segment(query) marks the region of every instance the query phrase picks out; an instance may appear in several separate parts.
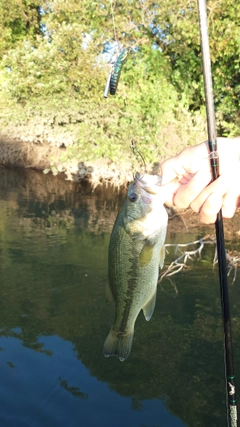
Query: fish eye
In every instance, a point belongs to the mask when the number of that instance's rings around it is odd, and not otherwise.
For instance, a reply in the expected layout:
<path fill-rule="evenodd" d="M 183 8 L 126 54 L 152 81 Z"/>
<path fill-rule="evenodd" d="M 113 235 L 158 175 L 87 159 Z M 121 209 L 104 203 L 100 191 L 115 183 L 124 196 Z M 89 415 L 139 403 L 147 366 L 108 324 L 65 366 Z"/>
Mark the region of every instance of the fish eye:
<path fill-rule="evenodd" d="M 138 197 L 136 193 L 132 192 L 133 193 L 130 193 L 128 197 L 130 198 L 128 199 L 132 202 L 135 202 L 136 201 Z"/>

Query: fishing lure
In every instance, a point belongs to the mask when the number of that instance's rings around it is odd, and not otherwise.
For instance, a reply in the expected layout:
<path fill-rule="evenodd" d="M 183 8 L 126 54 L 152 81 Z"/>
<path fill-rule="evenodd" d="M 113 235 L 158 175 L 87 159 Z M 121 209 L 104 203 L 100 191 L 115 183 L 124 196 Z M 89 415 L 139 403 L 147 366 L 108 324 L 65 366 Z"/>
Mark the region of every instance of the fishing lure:
<path fill-rule="evenodd" d="M 111 95 L 115 95 L 116 93 L 117 88 L 120 76 L 122 69 L 123 66 L 126 61 L 128 54 L 130 50 L 129 48 L 124 48 L 120 53 L 114 65 L 114 66 L 113 70 L 109 73 L 104 93 L 104 97 L 107 98 L 108 94 L 109 91 Z"/>
<path fill-rule="evenodd" d="M 113 72 L 111 76 L 110 83 L 110 94 L 115 96 L 117 88 L 120 76 L 122 69 L 123 66 L 126 61 L 129 51 L 130 50 L 126 48 L 122 50 L 115 64 Z"/>

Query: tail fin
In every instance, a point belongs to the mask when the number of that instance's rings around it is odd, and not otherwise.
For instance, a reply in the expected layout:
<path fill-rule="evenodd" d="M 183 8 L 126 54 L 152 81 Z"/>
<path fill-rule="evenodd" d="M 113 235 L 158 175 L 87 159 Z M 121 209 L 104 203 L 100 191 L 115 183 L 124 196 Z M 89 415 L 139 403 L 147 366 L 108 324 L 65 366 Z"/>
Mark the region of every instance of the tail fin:
<path fill-rule="evenodd" d="M 105 341 L 103 348 L 103 352 L 105 357 L 108 357 L 116 355 L 119 359 L 120 361 L 124 361 L 129 355 L 131 351 L 134 332 L 133 330 L 132 333 L 128 334 L 122 335 L 118 338 L 118 333 L 116 332 L 111 328 L 109 333 Z"/>

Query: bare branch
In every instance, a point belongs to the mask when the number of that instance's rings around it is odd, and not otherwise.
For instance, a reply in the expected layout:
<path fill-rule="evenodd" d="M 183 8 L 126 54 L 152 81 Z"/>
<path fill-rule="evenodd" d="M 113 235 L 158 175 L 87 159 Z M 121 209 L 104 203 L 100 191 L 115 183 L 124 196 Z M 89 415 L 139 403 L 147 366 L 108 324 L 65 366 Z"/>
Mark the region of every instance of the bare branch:
<path fill-rule="evenodd" d="M 240 254 L 236 251 L 229 251 L 226 253 L 226 257 L 228 264 L 228 275 L 229 277 L 231 273 L 233 269 L 234 271 L 232 283 L 232 284 L 235 282 L 237 273 L 237 269 L 240 265 Z"/>
<path fill-rule="evenodd" d="M 193 261 L 198 255 L 198 259 L 201 259 L 202 250 L 206 244 L 215 244 L 215 252 L 213 262 L 213 268 L 218 262 L 216 240 L 211 235 L 207 235 L 198 240 L 182 244 L 165 244 L 166 251 L 168 247 L 175 247 L 175 255 L 180 254 L 168 267 L 165 271 L 160 273 L 158 283 L 162 282 L 163 278 L 168 278 L 178 273 L 184 269 L 191 268 L 187 264 L 187 260 Z M 237 269 L 240 264 L 240 253 L 233 251 L 226 251 L 226 256 L 228 272 L 229 277 L 233 270 L 233 277 L 232 284 L 236 281 Z M 190 250 L 185 250 L 182 248 L 186 248 L 190 246 L 194 246 L 197 248 Z M 175 287 L 175 286 L 171 280 L 171 284 Z"/>
<path fill-rule="evenodd" d="M 178 290 L 174 282 L 168 277 L 167 278 L 171 284 L 176 294 L 177 296 L 178 294 Z M 163 292 L 167 293 L 162 285 L 161 286 L 161 290 L 162 288 Z"/>

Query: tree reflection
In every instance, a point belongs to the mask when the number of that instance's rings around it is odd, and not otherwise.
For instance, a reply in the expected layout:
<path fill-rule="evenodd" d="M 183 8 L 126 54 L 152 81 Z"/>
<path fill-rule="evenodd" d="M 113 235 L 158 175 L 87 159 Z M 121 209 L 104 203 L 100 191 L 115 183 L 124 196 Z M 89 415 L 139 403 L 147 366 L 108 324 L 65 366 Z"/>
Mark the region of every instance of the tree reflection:
<path fill-rule="evenodd" d="M 159 289 L 156 308 L 152 319 L 147 323 L 141 314 L 137 320 L 132 352 L 128 360 L 122 363 L 115 358 L 105 359 L 102 354 L 102 345 L 111 323 L 113 307 L 105 303 L 105 289 L 107 265 L 107 251 L 112 221 L 116 215 L 117 195 L 112 193 L 112 199 L 100 192 L 98 197 L 89 191 L 84 192 L 71 184 L 61 184 L 55 179 L 44 189 L 46 176 L 37 176 L 38 186 L 34 190 L 26 175 L 16 181 L 11 171 L 10 182 L 3 185 L 1 205 L 0 266 L 1 287 L 0 310 L 0 335 L 17 338 L 27 347 L 51 357 L 54 351 L 45 349 L 40 337 L 55 335 L 72 342 L 76 355 L 88 369 L 91 375 L 108 384 L 111 389 L 123 396 L 132 397 L 132 410 L 140 410 L 143 400 L 163 398 L 168 409 L 187 425 L 197 427 L 208 425 L 221 427 L 225 425 L 225 387 L 222 344 L 222 324 L 217 272 L 212 271 L 212 248 L 204 248 L 203 259 L 194 263 L 194 269 L 175 275 L 178 291 L 177 297 L 167 280 L 164 285 L 164 292 Z M 230 289 L 230 296 L 232 304 L 234 347 L 236 360 L 240 355 L 240 305 L 238 279 Z M 172 243 L 200 239 L 201 230 L 197 228 L 187 232 L 170 221 L 169 232 Z M 87 399 L 88 395 L 74 385 L 70 385 L 63 377 L 59 377 L 59 384 L 76 398 Z M 108 224 L 104 224 L 104 216 L 108 210 L 112 212 L 108 217 Z M 236 377 L 240 377 L 240 364 L 236 363 Z M 170 263 L 172 259 L 167 259 L 166 264 Z M 239 249 L 235 241 L 234 248 Z"/>

